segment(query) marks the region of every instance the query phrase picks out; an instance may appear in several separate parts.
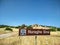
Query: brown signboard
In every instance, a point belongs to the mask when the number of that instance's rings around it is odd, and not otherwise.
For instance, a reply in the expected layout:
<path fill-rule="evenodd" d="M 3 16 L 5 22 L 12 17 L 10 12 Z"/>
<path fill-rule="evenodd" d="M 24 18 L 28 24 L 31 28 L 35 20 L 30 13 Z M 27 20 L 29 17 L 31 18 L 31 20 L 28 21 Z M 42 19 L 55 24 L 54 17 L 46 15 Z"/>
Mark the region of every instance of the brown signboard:
<path fill-rule="evenodd" d="M 50 30 L 48 29 L 20 29 L 19 32 L 19 36 L 31 35 L 50 35 Z"/>

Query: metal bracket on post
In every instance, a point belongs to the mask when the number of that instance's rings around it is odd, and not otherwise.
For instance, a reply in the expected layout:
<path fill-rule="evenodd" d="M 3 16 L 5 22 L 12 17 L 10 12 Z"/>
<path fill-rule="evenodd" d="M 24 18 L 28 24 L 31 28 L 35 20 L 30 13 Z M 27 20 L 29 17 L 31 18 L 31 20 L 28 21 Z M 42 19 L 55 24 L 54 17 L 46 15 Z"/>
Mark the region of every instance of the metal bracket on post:
<path fill-rule="evenodd" d="M 37 34 L 35 37 L 35 45 L 37 45 Z"/>

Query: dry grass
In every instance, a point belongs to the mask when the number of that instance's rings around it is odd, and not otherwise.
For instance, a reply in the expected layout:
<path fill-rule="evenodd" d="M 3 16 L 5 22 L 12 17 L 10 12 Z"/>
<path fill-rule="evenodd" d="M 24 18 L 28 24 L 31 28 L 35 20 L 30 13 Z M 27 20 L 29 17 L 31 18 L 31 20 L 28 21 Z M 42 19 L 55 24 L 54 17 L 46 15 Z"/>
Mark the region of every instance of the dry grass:
<path fill-rule="evenodd" d="M 0 28 L 0 34 L 4 34 L 12 32 L 10 31 L 5 31 L 5 28 Z M 14 32 L 16 32 L 20 29 L 13 28 L 12 27 L 13 31 Z"/>
<path fill-rule="evenodd" d="M 35 36 L 13 36 L 15 37 L 3 38 L 5 39 L 0 39 L 0 45 L 35 45 Z M 60 37 L 54 36 L 37 36 L 37 45 L 60 45 Z"/>
<path fill-rule="evenodd" d="M 35 36 L 18 36 L 18 34 L 7 38 L 0 39 L 0 45 L 35 45 Z M 51 32 L 51 35 L 49 36 L 37 36 L 37 45 L 60 45 L 60 32 Z M 12 29 L 15 30 L 16 30 L 16 29 Z M 18 30 L 19 29 L 17 29 L 17 30 Z M 15 32 L 16 32 L 17 31 L 15 31 Z"/>
<path fill-rule="evenodd" d="M 8 32 L 4 31 L 4 29 L 6 28 L 0 28 L 0 34 L 4 34 Z"/>

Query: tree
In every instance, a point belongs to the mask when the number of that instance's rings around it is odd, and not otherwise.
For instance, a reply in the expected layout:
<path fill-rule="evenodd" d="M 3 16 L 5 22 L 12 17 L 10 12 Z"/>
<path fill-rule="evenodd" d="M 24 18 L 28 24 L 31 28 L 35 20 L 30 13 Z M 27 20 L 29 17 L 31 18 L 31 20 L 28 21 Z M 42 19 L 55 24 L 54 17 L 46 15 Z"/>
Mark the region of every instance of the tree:
<path fill-rule="evenodd" d="M 17 26 L 14 28 L 20 28 L 22 26 Z"/>
<path fill-rule="evenodd" d="M 34 26 L 38 27 L 38 24 L 34 24 L 33 27 L 36 27 Z"/>
<path fill-rule="evenodd" d="M 27 27 L 25 24 L 22 24 L 20 28 L 21 29 Z"/>
<path fill-rule="evenodd" d="M 0 25 L 0 28 L 9 27 L 8 25 Z"/>
<path fill-rule="evenodd" d="M 38 27 L 38 24 L 36 24 L 34 25 Z"/>
<path fill-rule="evenodd" d="M 31 25 L 30 25 L 26 27 L 28 28 L 26 29 L 33 29 Z"/>

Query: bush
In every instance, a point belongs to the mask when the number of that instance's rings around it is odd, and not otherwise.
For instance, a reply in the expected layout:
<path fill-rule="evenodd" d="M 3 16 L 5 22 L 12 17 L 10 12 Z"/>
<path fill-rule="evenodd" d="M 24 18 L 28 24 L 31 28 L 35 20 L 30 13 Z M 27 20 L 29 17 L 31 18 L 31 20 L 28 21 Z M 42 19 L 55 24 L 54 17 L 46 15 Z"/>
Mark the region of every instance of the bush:
<path fill-rule="evenodd" d="M 57 28 L 57 31 L 60 31 L 60 28 Z"/>
<path fill-rule="evenodd" d="M 4 30 L 10 31 L 14 31 L 10 28 L 8 27 Z"/>
<path fill-rule="evenodd" d="M 49 29 L 52 31 L 57 31 L 54 29 Z"/>

